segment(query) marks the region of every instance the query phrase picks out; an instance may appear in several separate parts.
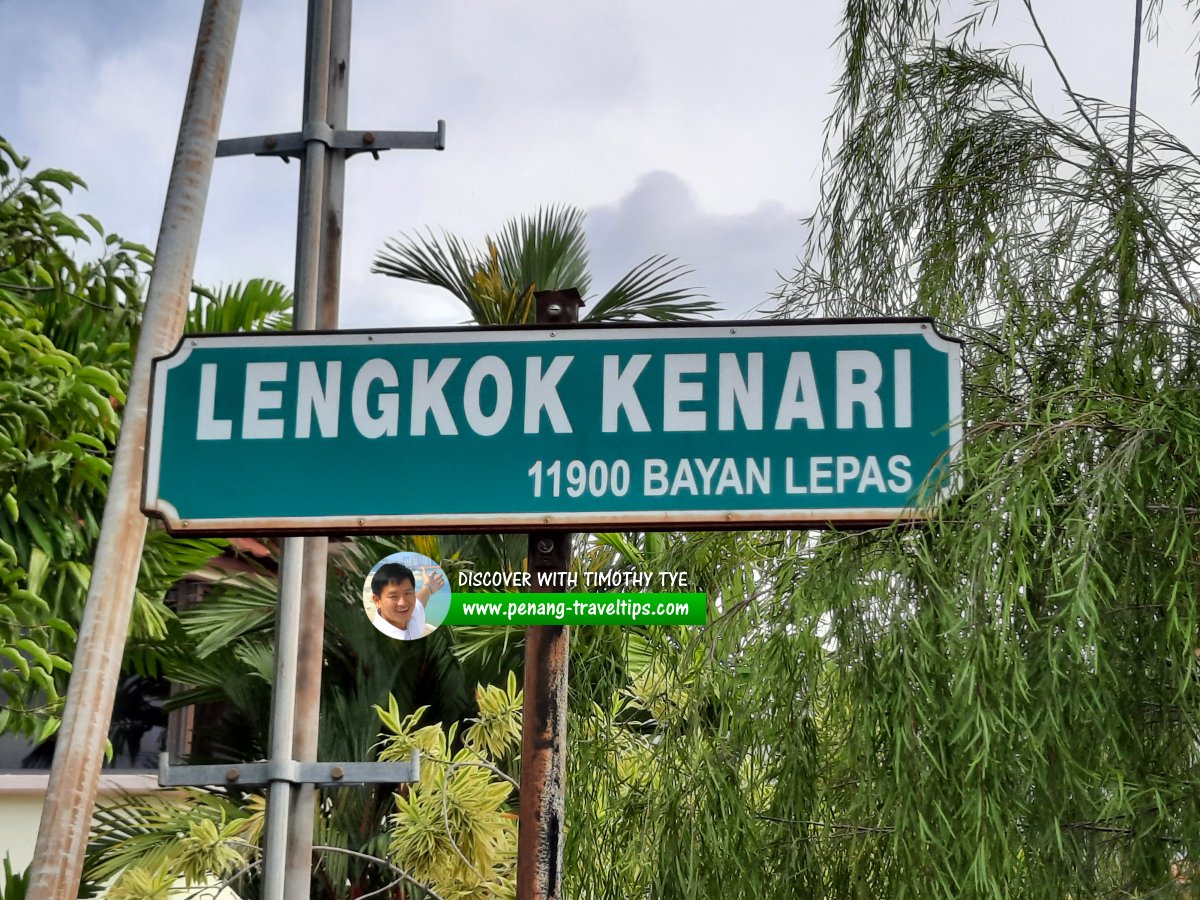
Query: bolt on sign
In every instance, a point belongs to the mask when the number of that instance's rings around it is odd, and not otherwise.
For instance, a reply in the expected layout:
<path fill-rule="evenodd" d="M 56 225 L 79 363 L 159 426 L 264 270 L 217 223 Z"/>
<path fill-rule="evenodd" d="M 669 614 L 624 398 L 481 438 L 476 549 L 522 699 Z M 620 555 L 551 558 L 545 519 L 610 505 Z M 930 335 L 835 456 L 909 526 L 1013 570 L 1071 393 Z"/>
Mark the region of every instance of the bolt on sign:
<path fill-rule="evenodd" d="M 571 326 L 209 336 L 186 337 L 172 354 L 154 362 L 143 510 L 183 533 L 521 530 L 558 526 L 590 530 L 820 524 L 864 524 L 919 518 L 952 488 L 948 474 L 961 443 L 961 345 L 937 334 L 931 321 L 906 319 L 757 324 Z"/>

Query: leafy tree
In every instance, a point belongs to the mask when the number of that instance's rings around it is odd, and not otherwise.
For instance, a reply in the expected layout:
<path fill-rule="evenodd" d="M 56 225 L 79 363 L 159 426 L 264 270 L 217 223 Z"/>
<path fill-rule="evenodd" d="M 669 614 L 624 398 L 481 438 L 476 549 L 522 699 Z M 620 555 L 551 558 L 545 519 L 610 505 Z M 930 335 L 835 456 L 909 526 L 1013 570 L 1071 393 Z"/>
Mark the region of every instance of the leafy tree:
<path fill-rule="evenodd" d="M 32 173 L 28 161 L 0 138 L 0 440 L 0 557 L 0 653 L 4 658 L 0 730 L 43 742 L 55 731 L 87 586 L 130 367 L 131 348 L 137 338 L 142 287 L 151 255 L 145 248 L 107 233 L 92 216 L 68 217 L 62 210 L 62 195 L 84 184 L 72 174 L 54 168 Z M 168 615 L 158 602 L 171 583 L 218 552 L 221 545 L 208 541 L 180 541 L 152 531 L 139 579 L 132 625 L 134 637 L 163 637 Z M 100 253 L 93 259 L 78 259 L 77 247 L 98 241 Z"/>
<path fill-rule="evenodd" d="M 705 630 L 661 637 L 649 657 L 634 656 L 634 684 L 588 710 L 573 709 L 567 883 L 571 896 L 1047 897 L 1193 896 L 1195 891 L 1197 715 L 1196 434 L 1196 156 L 1138 114 L 1067 94 L 1073 111 L 1062 119 L 1049 116 L 1006 54 L 980 49 L 993 3 L 979 3 L 948 39 L 936 28 L 941 4 L 847 3 L 842 45 L 846 61 L 809 262 L 781 294 L 781 314 L 792 316 L 932 315 L 950 333 L 966 337 L 966 453 L 957 473 L 961 492 L 925 525 L 851 533 L 761 535 L 757 556 L 741 545 L 717 568 L 692 577 L 712 591 L 718 616 Z M 719 536 L 696 536 L 674 551 L 699 560 L 721 545 Z"/>
<path fill-rule="evenodd" d="M 2 657 L 0 731 L 37 743 L 25 763 L 50 759 L 90 572 L 142 309 L 142 294 L 152 256 L 146 248 L 108 233 L 92 215 L 67 216 L 62 197 L 85 184 L 76 175 L 56 169 L 33 171 L 28 160 L 0 138 L 0 501 L 0 653 Z M 148 533 L 137 589 L 123 680 L 110 734 L 115 754 L 135 752 L 144 729 L 164 718 L 162 711 L 145 704 L 145 694 L 125 689 L 160 680 L 162 656 L 158 649 L 179 626 L 173 613 L 161 603 L 164 593 L 183 576 L 198 569 L 226 546 L 222 541 L 178 540 L 153 527 Z M 287 325 L 291 298 L 279 284 L 257 280 L 215 292 L 198 288 L 187 326 L 192 330 L 233 330 Z M 5 887 L 15 898 L 24 887 L 24 877 L 10 873 L 6 862 Z"/>
<path fill-rule="evenodd" d="M 804 315 L 922 314 L 966 339 L 966 445 L 959 495 L 923 527 L 828 537 L 803 562 L 805 592 L 786 598 L 796 617 L 824 633 L 829 665 L 820 675 L 838 722 L 786 756 L 818 753 L 816 802 L 804 832 L 822 862 L 821 889 L 840 896 L 949 897 L 1174 896 L 1194 892 L 1198 794 L 1197 521 L 1197 279 L 1200 159 L 1138 110 L 1136 54 L 1129 103 L 1118 107 L 1077 95 L 1042 37 L 1070 106 L 1066 116 L 1049 115 L 1008 53 L 982 49 L 991 2 L 979 4 L 948 38 L 937 27 L 939 3 L 848 3 L 842 40 L 846 60 L 811 262 L 783 298 L 785 312 Z M 1042 35 L 1032 2 L 1024 3 L 1032 25 Z"/>

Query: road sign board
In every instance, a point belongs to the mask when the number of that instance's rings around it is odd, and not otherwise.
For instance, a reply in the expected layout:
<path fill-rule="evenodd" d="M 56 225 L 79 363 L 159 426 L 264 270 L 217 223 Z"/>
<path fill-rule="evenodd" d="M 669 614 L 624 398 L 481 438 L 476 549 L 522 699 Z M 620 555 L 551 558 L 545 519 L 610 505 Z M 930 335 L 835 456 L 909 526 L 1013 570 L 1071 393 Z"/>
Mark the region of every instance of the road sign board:
<path fill-rule="evenodd" d="M 879 522 L 919 517 L 950 488 L 945 473 L 961 442 L 961 348 L 923 319 L 764 323 L 427 329 L 406 331 L 194 336 L 154 364 L 144 509 L 183 533 L 257 533 L 515 530 L 552 527 L 598 530 Z"/>

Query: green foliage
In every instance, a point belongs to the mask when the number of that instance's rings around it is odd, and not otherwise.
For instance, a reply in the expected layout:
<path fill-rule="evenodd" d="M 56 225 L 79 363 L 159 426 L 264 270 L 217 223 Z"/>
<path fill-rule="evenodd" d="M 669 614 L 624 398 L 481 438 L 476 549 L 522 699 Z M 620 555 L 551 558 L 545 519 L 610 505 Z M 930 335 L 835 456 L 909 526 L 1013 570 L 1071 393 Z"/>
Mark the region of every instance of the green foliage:
<path fill-rule="evenodd" d="M 0 139 L 0 395 L 0 558 L 0 652 L 5 700 L 0 709 L 0 730 L 42 742 L 55 732 L 87 585 L 130 367 L 131 349 L 137 334 L 141 286 L 150 257 L 146 248 L 106 233 L 92 217 L 69 218 L 62 212 L 62 196 L 84 182 L 60 170 L 30 171 L 29 162 Z M 153 637 L 163 634 L 164 613 L 155 605 L 167 583 L 214 553 L 212 542 L 153 542 L 139 585 L 133 624 L 135 634 Z M 79 245 L 90 243 L 99 247 L 96 258 L 79 260 Z"/>
<path fill-rule="evenodd" d="M 173 895 L 173 888 L 177 880 L 173 874 L 165 870 L 152 871 L 141 867 L 136 867 L 126 872 L 122 877 L 110 890 L 107 896 L 113 900 L 169 900 Z"/>
<path fill-rule="evenodd" d="M 523 692 L 517 690 L 515 673 L 510 670 L 504 689 L 494 686 L 479 686 L 476 693 L 477 716 L 464 734 L 464 744 L 482 758 L 493 760 L 501 760 L 511 751 L 520 745 Z"/>
<path fill-rule="evenodd" d="M 389 851 L 396 864 L 445 898 L 515 897 L 517 819 L 508 799 L 515 785 L 493 762 L 517 751 L 520 743 L 522 695 L 511 672 L 505 688 L 479 686 L 475 697 L 481 714 L 465 732 L 462 749 L 452 754 L 457 728 L 446 731 L 438 724 L 417 727 L 426 710 L 422 708 L 402 719 L 393 697 L 386 710 L 376 707 L 387 734 L 379 756 L 381 760 L 406 760 L 415 748 L 421 755 L 421 781 L 396 794 Z"/>
<path fill-rule="evenodd" d="M 393 703 L 397 716 L 421 709 L 451 730 L 475 712 L 446 631 L 437 631 L 420 642 L 398 642 L 376 631 L 363 611 L 362 579 L 376 561 L 397 549 L 395 542 L 364 538 L 335 548 L 330 558 L 325 623 L 325 663 L 322 674 L 322 711 L 317 758 L 328 760 L 363 760 L 375 758 L 380 726 L 371 707 Z M 202 603 L 180 615 L 177 630 L 158 648 L 171 681 L 190 686 L 167 701 L 171 709 L 209 700 L 226 703 L 224 718 L 194 735 L 191 762 L 243 761 L 267 756 L 278 585 L 269 567 L 257 573 L 238 575 L 215 585 Z M 314 845 L 328 848 L 317 855 L 312 884 L 313 896 L 338 897 L 382 889 L 398 876 L 387 864 L 389 835 L 387 821 L 394 808 L 393 785 L 343 787 L 322 793 L 315 817 Z M 139 798 L 128 798 L 110 808 L 107 818 L 98 818 L 89 849 L 88 878 L 92 881 L 112 872 L 159 871 L 159 861 L 146 853 L 166 830 L 181 834 L 196 826 L 184 808 L 169 825 Z M 194 834 L 199 848 L 193 881 L 223 878 L 238 865 L 231 855 L 225 868 L 213 867 L 221 846 L 238 853 L 245 868 L 258 860 L 260 833 L 229 832 L 214 818 L 212 830 Z M 258 791 L 199 793 L 245 817 L 264 802 Z M 262 891 L 258 870 L 248 872 L 238 886 L 239 896 L 254 897 Z M 170 870 L 182 875 L 181 848 L 174 848 Z M 234 813 L 227 813 L 225 824 L 235 823 Z M 206 807 L 200 806 L 201 818 L 210 818 Z M 437 548 L 417 539 L 425 551 Z"/>
<path fill-rule="evenodd" d="M 521 695 L 511 674 L 505 687 L 479 686 L 475 696 L 480 712 L 459 742 L 457 722 L 446 729 L 439 723 L 417 727 L 430 708 L 424 705 L 405 715 L 395 697 L 385 694 L 387 707 L 374 707 L 386 733 L 377 755 L 380 760 L 408 760 L 413 748 L 421 752 L 421 781 L 376 792 L 349 787 L 328 793 L 318 804 L 316 844 L 320 849 L 313 890 L 330 897 L 360 894 L 398 884 L 400 879 L 428 885 L 444 898 L 514 897 L 516 822 L 509 798 L 515 784 L 494 762 L 512 759 L 520 742 Z M 141 900 L 157 897 L 179 878 L 188 886 L 221 882 L 233 884 L 242 896 L 257 896 L 262 887 L 257 873 L 265 810 L 263 797 L 255 792 L 230 797 L 219 791 L 188 790 L 183 804 L 173 797 L 130 796 L 98 810 L 85 875 L 87 884 L 115 878 L 112 895 Z M 335 701 L 347 688 L 334 685 Z"/>
<path fill-rule="evenodd" d="M 465 305 L 475 325 L 532 323 L 535 314 L 534 291 L 576 288 L 586 300 L 591 285 L 582 211 L 571 207 L 552 207 L 508 222 L 498 235 L 486 237 L 483 252 L 454 235 L 415 234 L 388 241 L 376 257 L 372 272 L 444 288 Z M 676 321 L 710 313 L 717 307 L 710 300 L 698 299 L 694 290 L 675 287 L 675 283 L 690 272 L 671 258 L 659 255 L 643 261 L 597 299 L 589 300 L 584 319 L 589 322 L 613 322 L 641 317 L 661 321 Z"/>
<path fill-rule="evenodd" d="M 814 890 L 838 896 L 945 897 L 1185 896 L 1200 844 L 1196 804 L 1200 680 L 1195 552 L 1200 471 L 1194 453 L 1200 421 L 1194 388 L 1200 355 L 1196 317 L 1200 160 L 1176 139 L 1126 109 L 1076 97 L 1063 74 L 1071 114 L 1050 117 L 1007 54 L 978 48 L 990 3 L 981 3 L 949 38 L 936 37 L 936 4 L 848 4 L 843 39 L 846 63 L 810 263 L 782 298 L 787 315 L 929 315 L 966 342 L 966 446 L 959 494 L 923 527 L 826 536 L 796 563 L 805 591 L 780 596 L 823 637 L 825 664 L 802 668 L 828 702 L 810 746 L 780 749 L 779 764 L 803 769 L 801 755 L 816 755 L 814 805 L 805 839 L 823 862 Z"/>
<path fill-rule="evenodd" d="M 229 333 L 245 331 L 252 332 L 291 329 L 292 296 L 286 286 L 274 281 L 259 279 L 252 279 L 248 282 L 228 286 L 219 291 L 213 291 L 197 286 L 193 290 L 196 299 L 189 310 L 185 328 L 185 333 Z"/>
<path fill-rule="evenodd" d="M 783 567 L 806 549 L 805 535 L 719 534 L 646 536 L 636 542 L 609 538 L 625 558 L 647 568 L 682 571 L 710 597 L 709 625 L 701 628 L 595 629 L 573 636 L 573 666 L 581 642 L 612 631 L 626 650 L 621 668 L 611 673 L 600 692 L 584 678 L 572 678 L 567 804 L 569 828 L 564 860 L 567 895 L 593 898 L 726 896 L 731 897 L 813 896 L 808 856 L 796 861 L 794 830 L 811 816 L 812 784 L 817 775 L 813 757 L 809 678 L 821 661 L 820 642 L 794 622 L 770 583 L 792 583 Z"/>
<path fill-rule="evenodd" d="M 28 872 L 13 872 L 10 856 L 6 851 L 3 863 L 4 877 L 3 882 L 0 886 L 0 900 L 26 900 L 28 888 Z"/>
<path fill-rule="evenodd" d="M 84 182 L 61 170 L 30 171 L 30 163 L 0 138 L 0 416 L 0 651 L 4 702 L 0 709 L 0 729 L 40 742 L 54 735 L 88 584 L 142 309 L 142 292 L 152 257 L 146 248 L 106 232 L 93 216 L 68 217 L 62 210 L 63 195 Z M 161 649 L 175 618 L 161 603 L 162 595 L 184 575 L 195 571 L 226 546 L 220 541 L 175 539 L 153 528 L 148 533 L 134 601 L 127 667 L 145 677 L 161 675 Z M 215 293 L 197 287 L 197 302 L 189 314 L 188 329 L 229 331 L 288 326 L 291 298 L 279 284 L 256 280 Z"/>
<path fill-rule="evenodd" d="M 265 806 L 261 797 L 251 795 L 240 803 L 204 790 L 184 789 L 182 803 L 178 796 L 132 795 L 117 803 L 99 807 L 84 881 L 103 882 L 115 878 L 106 896 L 135 900 L 150 900 L 167 896 L 178 878 L 190 886 L 243 876 L 258 862 L 258 846 L 265 818 Z"/>

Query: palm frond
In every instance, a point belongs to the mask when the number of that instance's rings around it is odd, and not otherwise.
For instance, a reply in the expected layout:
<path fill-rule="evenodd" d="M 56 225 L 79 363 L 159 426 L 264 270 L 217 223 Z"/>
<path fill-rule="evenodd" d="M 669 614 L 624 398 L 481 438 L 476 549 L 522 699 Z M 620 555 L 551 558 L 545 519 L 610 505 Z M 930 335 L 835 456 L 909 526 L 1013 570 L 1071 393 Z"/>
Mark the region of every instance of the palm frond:
<path fill-rule="evenodd" d="M 195 652 L 198 657 L 203 658 L 248 634 L 268 632 L 273 625 L 277 602 L 273 586 L 264 580 L 238 582 L 237 587 L 224 590 L 206 599 L 204 603 L 182 614 L 181 618 L 185 629 L 197 642 Z"/>
<path fill-rule="evenodd" d="M 470 248 L 460 237 L 444 232 L 440 239 L 432 233 L 407 235 L 387 241 L 373 263 L 372 272 L 443 288 L 464 304 L 474 324 L 521 324 L 531 321 L 533 313 L 532 295 L 536 291 L 575 288 L 585 297 L 591 287 L 583 211 L 571 206 L 552 206 L 508 221 L 498 234 L 486 237 L 483 251 Z M 673 286 L 691 271 L 673 259 L 660 255 L 644 260 L 602 296 L 586 317 L 588 321 L 623 321 L 639 317 L 659 321 L 676 321 L 710 314 L 718 307 L 712 301 L 701 299 L 694 289 Z"/>
<path fill-rule="evenodd" d="M 170 536 L 165 530 L 156 527 L 147 531 L 142 565 L 138 577 L 138 588 L 148 594 L 160 595 L 191 573 L 195 572 L 224 551 L 229 544 L 223 539 L 188 539 Z"/>
<path fill-rule="evenodd" d="M 586 322 L 621 321 L 642 317 L 662 322 L 679 321 L 711 314 L 719 308 L 715 302 L 703 298 L 692 288 L 681 288 L 671 286 L 679 279 L 692 273 L 691 269 L 664 255 L 656 255 L 645 260 L 625 275 L 594 304 L 585 317 Z"/>
<path fill-rule="evenodd" d="M 473 293 L 474 276 L 485 266 L 485 261 L 479 253 L 465 244 L 460 238 L 444 231 L 440 239 L 430 230 L 424 234 L 416 233 L 387 240 L 383 248 L 376 256 L 371 268 L 372 272 L 445 289 L 467 307 L 469 313 L 477 319 L 481 313 Z"/>
<path fill-rule="evenodd" d="M 293 298 L 286 286 L 276 281 L 256 278 L 243 283 L 237 283 L 215 292 L 198 286 L 193 289 L 196 299 L 189 310 L 185 325 L 185 333 L 229 333 L 291 329 Z"/>
<path fill-rule="evenodd" d="M 504 275 L 509 282 L 524 289 L 557 290 L 575 287 L 585 296 L 590 285 L 589 262 L 584 229 L 585 214 L 577 208 L 566 206 L 553 206 L 540 209 L 532 216 L 524 216 L 509 221 L 497 236 L 489 239 L 497 246 Z"/>

